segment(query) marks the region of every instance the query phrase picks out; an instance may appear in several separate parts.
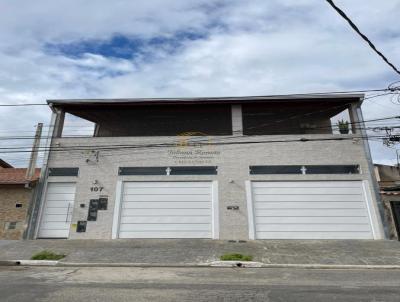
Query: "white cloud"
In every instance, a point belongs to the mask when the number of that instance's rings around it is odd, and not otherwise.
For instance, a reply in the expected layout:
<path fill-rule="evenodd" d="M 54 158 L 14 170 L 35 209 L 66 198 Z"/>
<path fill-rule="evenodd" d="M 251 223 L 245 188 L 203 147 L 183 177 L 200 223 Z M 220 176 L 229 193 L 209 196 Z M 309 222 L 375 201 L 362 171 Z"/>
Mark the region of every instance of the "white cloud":
<path fill-rule="evenodd" d="M 52 98 L 208 96 L 278 94 L 383 87 L 398 78 L 324 1 L 315 0 L 251 1 L 189 1 L 183 0 L 111 1 L 52 1 L 48 0 L 28 1 L 16 0 L 12 1 L 0 0 L 0 89 L 0 103 L 39 102 Z M 152 57 L 137 56 L 133 59 L 112 58 L 89 52 L 79 57 L 68 57 L 46 51 L 46 44 L 66 43 L 93 40 L 107 40 L 116 34 L 147 39 L 163 36 L 173 37 L 176 32 L 197 32 L 204 35 L 203 39 L 184 40 L 177 51 L 171 52 L 157 45 L 147 46 L 146 50 Z M 388 0 L 384 5 L 378 0 L 363 1 L 336 0 L 337 4 L 347 12 L 359 26 L 396 65 L 400 66 L 400 31 L 396 25 L 400 17 L 400 1 Z M 50 110 L 42 108 L 0 108 L 0 129 L 11 129 L 9 133 L 14 134 L 23 130 L 33 130 L 33 125 L 40 121 L 48 122 Z M 373 100 L 381 105 L 366 101 L 363 107 L 366 119 L 392 115 L 400 107 L 391 103 L 388 97 Z M 394 159 L 393 151 L 374 143 L 372 147 L 375 160 L 386 161 Z"/>

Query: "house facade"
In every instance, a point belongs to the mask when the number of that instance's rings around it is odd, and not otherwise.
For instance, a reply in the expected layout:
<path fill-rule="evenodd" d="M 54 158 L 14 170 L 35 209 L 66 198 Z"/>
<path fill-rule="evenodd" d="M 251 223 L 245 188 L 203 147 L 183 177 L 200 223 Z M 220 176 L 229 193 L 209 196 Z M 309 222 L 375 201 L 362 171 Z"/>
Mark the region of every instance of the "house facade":
<path fill-rule="evenodd" d="M 40 187 L 29 232 L 31 238 L 110 239 L 123 238 L 204 238 L 234 240 L 275 239 L 385 239 L 381 216 L 382 210 L 364 131 L 361 109 L 363 95 L 334 95 L 313 95 L 215 98 L 144 99 L 48 100 L 49 105 L 53 111 L 52 124 L 52 136 L 48 142 Z M 65 113 L 91 122 L 95 125 L 93 137 L 64 137 L 63 132 Z M 339 128 L 336 123 L 336 117 L 343 117 Z"/>
<path fill-rule="evenodd" d="M 376 164 L 374 167 L 376 178 L 379 185 L 381 198 L 384 208 L 385 217 L 387 224 L 388 231 L 388 235 L 389 239 L 396 240 L 400 240 L 400 166 L 393 166 Z"/>
<path fill-rule="evenodd" d="M 33 178 L 28 180 L 26 177 L 26 168 L 15 168 L 4 161 L 0 159 L 0 239 L 5 239 L 12 240 L 23 239 L 23 235 L 27 226 L 27 216 L 33 195 L 35 184 L 39 177 L 40 169 L 37 168 Z"/>

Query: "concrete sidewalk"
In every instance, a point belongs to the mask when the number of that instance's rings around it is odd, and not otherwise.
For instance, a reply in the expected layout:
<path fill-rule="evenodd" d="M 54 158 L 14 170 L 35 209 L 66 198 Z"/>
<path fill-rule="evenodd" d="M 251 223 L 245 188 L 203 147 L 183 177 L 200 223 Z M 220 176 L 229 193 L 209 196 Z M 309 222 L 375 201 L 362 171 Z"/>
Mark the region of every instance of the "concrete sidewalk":
<path fill-rule="evenodd" d="M 209 263 L 218 260 L 220 256 L 226 253 L 240 253 L 253 256 L 255 261 L 267 264 L 302 264 L 335 265 L 400 265 L 400 243 L 396 241 L 344 240 L 277 240 L 249 241 L 241 243 L 235 243 L 217 240 L 207 240 L 189 239 L 179 240 L 171 239 L 167 240 L 139 239 L 119 240 L 40 240 L 18 241 L 0 241 L 0 260 L 17 260 L 30 259 L 33 254 L 43 250 L 47 250 L 68 255 L 60 262 L 87 263 L 102 263 L 106 264 L 121 263 L 160 265 L 176 265 Z"/>

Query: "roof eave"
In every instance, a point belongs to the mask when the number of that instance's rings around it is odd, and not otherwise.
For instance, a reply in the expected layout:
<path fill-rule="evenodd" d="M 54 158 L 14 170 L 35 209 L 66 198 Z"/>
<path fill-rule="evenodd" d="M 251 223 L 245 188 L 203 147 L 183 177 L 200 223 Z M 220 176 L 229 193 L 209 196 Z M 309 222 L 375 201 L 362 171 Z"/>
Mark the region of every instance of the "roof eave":
<path fill-rule="evenodd" d="M 80 105 L 96 105 L 129 104 L 170 104 L 213 103 L 238 103 L 251 102 L 278 101 L 282 100 L 293 101 L 300 101 L 317 99 L 332 100 L 346 100 L 353 99 L 356 101 L 362 102 L 365 94 L 297 94 L 293 95 L 282 95 L 260 96 L 230 97 L 207 97 L 163 98 L 124 98 L 102 99 L 52 99 L 46 100 L 50 107 L 54 107 Z"/>

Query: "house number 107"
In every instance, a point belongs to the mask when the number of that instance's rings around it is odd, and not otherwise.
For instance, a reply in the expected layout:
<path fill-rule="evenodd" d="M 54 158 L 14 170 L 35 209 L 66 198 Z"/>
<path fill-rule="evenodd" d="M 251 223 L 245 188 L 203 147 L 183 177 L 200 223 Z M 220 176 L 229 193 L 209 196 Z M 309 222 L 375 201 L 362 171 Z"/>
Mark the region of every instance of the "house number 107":
<path fill-rule="evenodd" d="M 93 192 L 101 192 L 102 191 L 104 187 L 90 187 L 90 190 Z"/>

